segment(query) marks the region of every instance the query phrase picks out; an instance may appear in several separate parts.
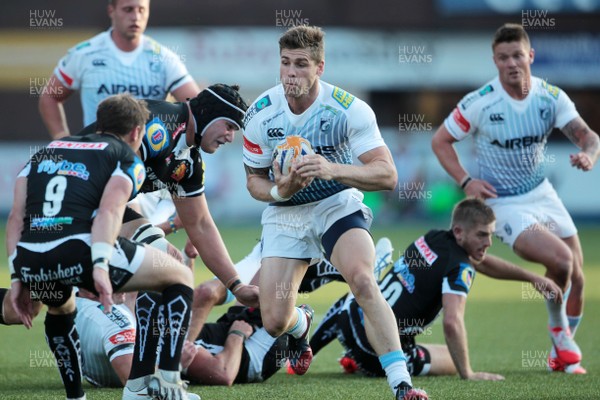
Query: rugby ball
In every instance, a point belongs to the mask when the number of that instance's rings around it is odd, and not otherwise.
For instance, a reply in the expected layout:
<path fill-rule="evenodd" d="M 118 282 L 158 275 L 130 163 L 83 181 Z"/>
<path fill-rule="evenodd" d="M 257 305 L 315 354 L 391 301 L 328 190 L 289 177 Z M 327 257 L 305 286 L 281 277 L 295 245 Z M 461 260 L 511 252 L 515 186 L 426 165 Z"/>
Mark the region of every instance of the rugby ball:
<path fill-rule="evenodd" d="M 279 165 L 279 172 L 283 175 L 288 175 L 292 167 L 292 163 L 295 161 L 299 161 L 304 155 L 315 154 L 309 141 L 302 137 L 298 136 L 287 136 L 285 140 L 276 146 L 273 152 L 273 161 L 277 161 Z"/>

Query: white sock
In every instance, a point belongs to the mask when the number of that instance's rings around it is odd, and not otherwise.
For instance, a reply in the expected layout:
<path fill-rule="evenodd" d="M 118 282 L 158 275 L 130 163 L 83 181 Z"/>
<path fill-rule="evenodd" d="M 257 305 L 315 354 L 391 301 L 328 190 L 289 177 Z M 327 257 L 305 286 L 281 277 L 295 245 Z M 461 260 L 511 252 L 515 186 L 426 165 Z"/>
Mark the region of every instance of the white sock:
<path fill-rule="evenodd" d="M 568 296 L 570 292 L 570 284 L 569 286 L 563 295 L 563 301 L 561 304 L 557 304 L 553 299 L 546 299 L 545 301 L 548 312 L 549 318 L 549 326 L 552 328 L 556 327 L 567 328 L 569 325 L 566 313 L 566 305 Z"/>
<path fill-rule="evenodd" d="M 390 352 L 379 357 L 379 360 L 386 374 L 388 383 L 392 391 L 403 381 L 412 386 L 412 382 L 406 366 L 406 358 L 404 353 L 400 350 Z"/>
<path fill-rule="evenodd" d="M 297 339 L 303 336 L 307 328 L 307 318 L 305 313 L 301 308 L 296 307 L 295 309 L 297 313 L 297 320 L 295 324 L 291 329 L 286 332 L 291 335 Z"/>

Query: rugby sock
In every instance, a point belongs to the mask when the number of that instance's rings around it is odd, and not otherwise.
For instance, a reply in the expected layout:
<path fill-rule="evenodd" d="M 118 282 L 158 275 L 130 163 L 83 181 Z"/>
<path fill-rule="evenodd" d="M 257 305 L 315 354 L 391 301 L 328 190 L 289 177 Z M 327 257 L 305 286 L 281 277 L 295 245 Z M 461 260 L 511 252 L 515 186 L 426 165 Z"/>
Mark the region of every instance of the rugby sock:
<path fill-rule="evenodd" d="M 412 381 L 407 369 L 405 354 L 400 350 L 392 351 L 378 357 L 382 367 L 385 371 L 388 383 L 393 392 L 396 388 L 402 381 L 412 386 Z"/>
<path fill-rule="evenodd" d="M 182 349 L 187 332 L 190 318 L 191 307 L 193 296 L 193 289 L 187 286 L 179 284 L 169 286 L 163 292 L 164 333 L 162 336 L 162 346 L 160 352 L 159 368 L 162 372 L 164 378 L 172 382 L 177 382 L 179 377 L 179 367 Z M 171 380 L 169 375 L 165 375 L 165 371 L 174 371 L 178 374 Z"/>
<path fill-rule="evenodd" d="M 160 331 L 158 323 L 158 314 L 161 296 L 157 293 L 151 292 L 139 292 L 136 301 L 136 306 L 135 313 L 137 326 L 136 335 L 132 365 L 129 378 L 131 380 L 154 374 L 156 361 L 156 352 L 160 335 Z"/>
<path fill-rule="evenodd" d="M 558 304 L 552 299 L 545 299 L 546 306 L 548 311 L 549 319 L 549 324 L 550 328 L 557 327 L 567 328 L 568 322 L 566 314 L 566 301 L 563 301 L 562 304 Z"/>
<path fill-rule="evenodd" d="M 84 394 L 82 383 L 80 344 L 78 333 L 75 326 L 75 318 L 76 312 L 71 314 L 57 315 L 47 313 L 45 319 L 45 333 L 47 342 L 56 359 L 59 370 L 66 392 L 66 397 L 70 399 L 82 398 Z"/>
<path fill-rule="evenodd" d="M 304 334 L 308 326 L 306 314 L 302 309 L 296 307 L 295 309 L 297 313 L 297 320 L 294 326 L 286 332 L 292 336 L 297 339 L 301 338 Z"/>
<path fill-rule="evenodd" d="M 578 316 L 567 316 L 572 337 L 574 338 L 577 330 L 582 318 L 582 314 Z"/>

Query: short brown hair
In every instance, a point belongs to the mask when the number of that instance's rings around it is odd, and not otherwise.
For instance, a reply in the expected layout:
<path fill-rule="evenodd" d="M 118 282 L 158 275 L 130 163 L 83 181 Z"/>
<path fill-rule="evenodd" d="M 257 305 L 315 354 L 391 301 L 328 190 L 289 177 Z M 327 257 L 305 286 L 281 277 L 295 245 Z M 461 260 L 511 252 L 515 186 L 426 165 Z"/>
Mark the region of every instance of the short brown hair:
<path fill-rule="evenodd" d="M 514 23 L 506 23 L 496 30 L 492 44 L 493 51 L 497 45 L 501 43 L 505 43 L 517 41 L 524 41 L 530 47 L 530 42 L 529 37 L 522 25 Z"/>
<path fill-rule="evenodd" d="M 318 63 L 324 60 L 324 33 L 321 28 L 314 26 L 301 25 L 290 28 L 282 35 L 279 40 L 280 54 L 283 49 L 308 49 L 313 60 Z"/>
<path fill-rule="evenodd" d="M 107 98 L 100 103 L 97 110 L 96 131 L 104 133 L 111 133 L 123 136 L 127 134 L 137 126 L 144 126 L 150 114 L 145 101 L 136 99 L 129 93 L 121 93 Z"/>
<path fill-rule="evenodd" d="M 468 229 L 477 224 L 488 225 L 496 220 L 493 210 L 480 199 L 476 198 L 468 198 L 459 202 L 453 209 L 451 226 L 460 225 L 467 229 Z"/>

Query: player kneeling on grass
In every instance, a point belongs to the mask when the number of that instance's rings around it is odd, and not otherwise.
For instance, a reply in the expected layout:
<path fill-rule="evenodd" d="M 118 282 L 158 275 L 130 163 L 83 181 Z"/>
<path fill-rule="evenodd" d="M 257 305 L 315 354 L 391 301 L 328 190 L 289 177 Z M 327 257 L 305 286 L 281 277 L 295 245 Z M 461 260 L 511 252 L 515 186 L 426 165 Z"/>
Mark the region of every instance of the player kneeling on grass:
<path fill-rule="evenodd" d="M 464 316 L 466 301 L 476 270 L 493 278 L 516 280 L 531 282 L 544 296 L 560 303 L 562 299 L 560 288 L 552 280 L 532 273 L 504 260 L 485 253 L 491 245 L 495 224 L 495 217 L 492 210 L 479 199 L 470 198 L 462 201 L 455 206 L 450 230 L 431 230 L 413 242 L 379 282 L 380 289 L 393 311 L 398 321 L 402 346 L 406 356 L 408 368 L 412 375 L 452 375 L 458 373 L 462 379 L 483 380 L 503 380 L 503 376 L 485 372 L 474 372 L 470 365 Z M 315 354 L 337 337 L 345 349 L 345 357 L 340 361 L 346 371 L 353 372 L 357 369 L 369 376 L 385 376 L 380 363 L 366 336 L 361 308 L 350 293 L 341 298 L 332 306 L 311 338 L 310 344 Z M 435 319 L 443 309 L 443 329 L 447 345 L 415 345 L 415 336 L 425 330 Z"/>
<path fill-rule="evenodd" d="M 168 326 L 162 334 L 163 343 L 158 373 L 139 378 L 145 392 L 137 399 L 187 399 L 179 374 L 180 355 L 191 311 L 193 275 L 189 269 L 168 255 L 153 248 L 134 243 L 118 236 L 126 202 L 137 193 L 145 178 L 145 168 L 134 152 L 139 148 L 144 132 L 144 124 L 149 114 L 145 103 L 124 94 L 108 98 L 100 104 L 97 113 L 97 133 L 54 141 L 34 155 L 18 176 L 15 186 L 13 206 L 7 224 L 6 244 L 11 272 L 11 296 L 14 310 L 23 324 L 30 329 L 34 312 L 32 293 L 49 307 L 44 324 L 47 341 L 56 358 L 68 399 L 85 399 L 81 378 L 79 338 L 75 325 L 76 303 L 72 288 L 77 286 L 97 294 L 106 312 L 111 311 L 113 291 L 123 292 L 146 289 L 162 292 Z M 134 357 L 132 371 L 146 367 Z M 142 360 L 154 366 L 156 355 Z M 158 264 L 162 269 L 153 268 Z"/>

